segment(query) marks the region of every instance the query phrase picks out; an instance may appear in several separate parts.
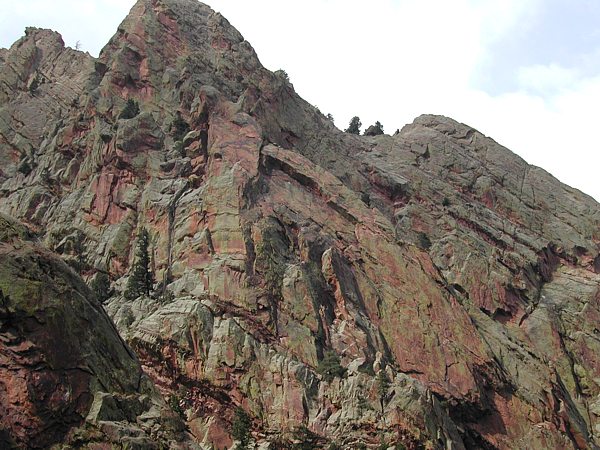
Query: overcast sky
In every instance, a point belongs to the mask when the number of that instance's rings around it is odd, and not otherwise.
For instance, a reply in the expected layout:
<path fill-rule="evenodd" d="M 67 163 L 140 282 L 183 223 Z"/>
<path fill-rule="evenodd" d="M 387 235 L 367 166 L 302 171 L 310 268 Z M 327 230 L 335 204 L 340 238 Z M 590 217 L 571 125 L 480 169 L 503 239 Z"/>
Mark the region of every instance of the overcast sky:
<path fill-rule="evenodd" d="M 597 135 L 600 128 L 600 0 L 373 0 L 369 2 L 353 0 L 305 0 L 298 2 L 275 0 L 213 0 L 210 5 L 225 16 L 253 46 L 266 68 L 286 70 L 298 93 L 325 113 L 333 114 L 337 127 L 344 129 L 352 116 L 359 115 L 365 127 L 379 120 L 389 134 L 423 113 L 443 114 L 470 125 L 514 151 L 531 163 L 544 168 L 566 183 L 600 199 L 599 167 L 600 145 Z M 0 47 L 7 47 L 21 35 L 27 25 L 51 28 L 61 33 L 67 45 L 73 46 L 80 40 L 82 49 L 96 56 L 133 4 L 133 0 L 0 0 Z"/>

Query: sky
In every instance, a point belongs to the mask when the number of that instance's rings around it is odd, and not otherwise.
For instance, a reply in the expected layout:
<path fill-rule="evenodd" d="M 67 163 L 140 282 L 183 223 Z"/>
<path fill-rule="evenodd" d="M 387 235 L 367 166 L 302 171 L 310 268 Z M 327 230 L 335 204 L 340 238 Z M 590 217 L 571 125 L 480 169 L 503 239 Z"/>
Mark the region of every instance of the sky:
<path fill-rule="evenodd" d="M 279 0 L 211 0 L 208 4 L 224 15 L 254 47 L 263 65 L 272 70 L 285 69 L 298 93 L 325 113 L 331 113 L 340 129 L 346 128 L 352 116 L 360 116 L 364 128 L 378 120 L 390 134 L 421 114 L 442 114 L 472 126 L 518 154 L 530 163 L 543 168 L 565 183 L 583 191 L 600 201 L 600 184 L 597 176 L 600 159 L 600 143 L 597 136 L 600 129 L 600 1 L 594 0 L 325 0 L 283 1 Z M 66 44 L 74 47 L 79 40 L 81 48 L 95 56 L 112 35 L 133 4 L 134 0 L 0 0 L 0 47 L 9 47 L 30 25 L 54 29 L 62 34 Z"/>

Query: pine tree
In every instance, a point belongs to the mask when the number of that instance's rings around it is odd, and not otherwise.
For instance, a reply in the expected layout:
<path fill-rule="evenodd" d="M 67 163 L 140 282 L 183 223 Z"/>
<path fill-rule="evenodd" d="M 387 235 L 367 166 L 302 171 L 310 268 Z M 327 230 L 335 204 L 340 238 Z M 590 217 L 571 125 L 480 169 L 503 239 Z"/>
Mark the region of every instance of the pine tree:
<path fill-rule="evenodd" d="M 367 128 L 364 133 L 365 136 L 375 136 L 384 134 L 383 127 L 383 126 L 378 120 L 375 124 Z"/>
<path fill-rule="evenodd" d="M 239 442 L 237 450 L 247 449 L 250 442 L 251 432 L 250 434 L 252 422 L 250 417 L 241 407 L 237 407 L 235 411 L 234 416 L 232 423 L 232 427 L 231 434 L 233 438 Z"/>
<path fill-rule="evenodd" d="M 100 303 L 104 303 L 111 295 L 110 280 L 108 275 L 104 272 L 98 272 L 90 284 L 90 289 L 95 293 L 96 297 Z"/>
<path fill-rule="evenodd" d="M 432 244 L 430 239 L 427 234 L 423 232 L 419 232 L 417 235 L 417 245 L 423 250 L 427 251 L 431 248 Z"/>
<path fill-rule="evenodd" d="M 190 130 L 190 126 L 183 118 L 180 112 L 177 111 L 174 119 L 171 125 L 171 131 L 173 136 L 176 141 L 181 141 Z"/>
<path fill-rule="evenodd" d="M 321 374 L 325 380 L 325 381 L 330 382 L 336 377 L 342 378 L 347 370 L 341 366 L 340 360 L 338 355 L 333 351 L 329 350 L 325 352 L 322 360 L 318 363 L 317 372 Z"/>
<path fill-rule="evenodd" d="M 130 119 L 138 115 L 140 111 L 138 103 L 133 99 L 129 98 L 127 101 L 126 105 L 123 110 L 119 116 L 119 118 L 124 119 Z"/>
<path fill-rule="evenodd" d="M 360 133 L 360 128 L 362 124 L 358 116 L 354 116 L 351 120 L 349 124 L 349 127 L 344 131 L 348 133 L 359 135 Z"/>
<path fill-rule="evenodd" d="M 380 400 L 382 408 L 382 412 L 384 406 L 385 398 L 389 389 L 390 383 L 385 371 L 382 368 L 377 375 L 377 390 Z"/>
<path fill-rule="evenodd" d="M 142 295 L 149 296 L 153 286 L 154 280 L 153 274 L 150 269 L 149 244 L 149 235 L 146 229 L 143 227 L 137 239 L 137 248 L 135 258 L 124 295 L 127 300 L 133 300 Z"/>

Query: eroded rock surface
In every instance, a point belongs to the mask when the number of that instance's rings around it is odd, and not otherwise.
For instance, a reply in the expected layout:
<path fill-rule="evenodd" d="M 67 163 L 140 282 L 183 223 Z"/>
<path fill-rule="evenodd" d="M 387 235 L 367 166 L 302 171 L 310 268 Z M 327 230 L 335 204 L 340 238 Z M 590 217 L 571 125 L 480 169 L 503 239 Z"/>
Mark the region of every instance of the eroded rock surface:
<path fill-rule="evenodd" d="M 344 133 L 297 95 L 284 73 L 264 70 L 249 43 L 219 14 L 195 0 L 139 0 L 97 60 L 64 47 L 54 32 L 32 30 L 1 56 L 2 89 L 0 143 L 1 175 L 0 209 L 28 223 L 44 243 L 88 279 L 100 271 L 109 274 L 115 292 L 105 307 L 160 392 L 181 410 L 193 439 L 205 446 L 231 446 L 234 408 L 242 406 L 252 418 L 253 439 L 262 445 L 289 446 L 306 427 L 325 444 L 335 442 L 344 448 L 400 443 L 409 448 L 596 448 L 600 433 L 600 393 L 597 324 L 600 294 L 600 207 L 593 199 L 563 184 L 470 127 L 441 116 L 422 116 L 396 134 L 361 137 Z M 155 297 L 125 301 L 121 294 L 133 260 L 135 236 L 143 226 L 150 232 L 152 268 L 157 281 Z M 345 376 L 324 377 L 321 362 L 333 352 L 338 357 Z M 26 108 L 48 97 L 43 129 Z M 129 120 L 119 117 L 129 98 L 139 103 L 140 113 Z M 121 417 L 109 400 L 92 410 L 116 420 Z M 62 61 L 74 54 L 85 68 L 74 75 Z M 50 81 L 33 89 L 27 84 L 37 69 Z M 52 94 L 52 79 L 71 90 Z"/>
<path fill-rule="evenodd" d="M 47 448 L 56 443 L 83 445 L 90 443 L 127 443 L 151 448 L 186 440 L 180 420 L 167 406 L 142 370 L 137 358 L 119 335 L 114 325 L 85 283 L 62 260 L 34 243 L 27 228 L 4 215 L 0 215 L 0 447 L 5 448 Z"/>

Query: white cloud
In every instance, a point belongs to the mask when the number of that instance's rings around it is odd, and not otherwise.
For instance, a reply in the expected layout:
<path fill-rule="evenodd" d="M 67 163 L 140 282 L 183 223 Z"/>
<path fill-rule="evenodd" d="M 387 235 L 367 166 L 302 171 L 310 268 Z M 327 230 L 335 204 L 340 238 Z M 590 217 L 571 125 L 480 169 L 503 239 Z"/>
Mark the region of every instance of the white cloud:
<path fill-rule="evenodd" d="M 353 2 L 320 2 L 313 0 L 285 14 L 269 1 L 249 4 L 241 0 L 213 1 L 213 7 L 221 10 L 255 47 L 266 66 L 272 69 L 282 67 L 287 70 L 298 92 L 325 112 L 332 112 L 339 127 L 344 129 L 352 115 L 359 115 L 365 126 L 380 120 L 389 133 L 423 113 L 444 114 L 473 126 L 519 154 L 531 163 L 543 167 L 563 181 L 600 199 L 600 188 L 597 184 L 595 170 L 600 152 L 595 141 L 595 110 L 600 101 L 597 90 L 600 86 L 594 79 L 582 80 L 577 70 L 564 68 L 558 65 L 523 67 L 515 76 L 521 87 L 519 91 L 493 96 L 475 87 L 472 82 L 486 62 L 494 57 L 489 48 L 514 31 L 530 28 L 542 5 L 541 0 L 481 1 L 378 1 L 371 7 L 359 7 Z M 271 7 L 275 8 L 274 18 L 262 27 L 259 18 Z"/>
<path fill-rule="evenodd" d="M 577 81 L 569 90 L 565 90 L 547 98 L 524 92 L 516 92 L 493 97 L 483 92 L 472 91 L 468 93 L 462 108 L 454 113 L 456 118 L 473 126 L 522 156 L 529 162 L 545 169 L 566 183 L 600 199 L 600 190 L 597 181 L 597 169 L 600 158 L 600 146 L 596 138 L 597 122 L 597 106 L 600 102 L 600 78 Z"/>
<path fill-rule="evenodd" d="M 339 127 L 344 129 L 352 116 L 359 115 L 365 127 L 379 119 L 389 133 L 423 113 L 443 114 L 473 126 L 519 154 L 530 162 L 546 169 L 563 181 L 600 199 L 600 190 L 595 172 L 600 151 L 596 142 L 597 107 L 600 103 L 600 83 L 582 54 L 582 70 L 556 64 L 540 65 L 530 63 L 514 72 L 516 91 L 493 96 L 473 84 L 495 58 L 494 52 L 508 37 L 521 36 L 539 22 L 548 3 L 540 0 L 374 0 L 368 3 L 356 0 L 306 0 L 302 2 L 283 2 L 279 0 L 208 0 L 213 8 L 222 12 L 255 48 L 264 65 L 273 70 L 285 68 L 298 93 L 327 113 L 333 114 Z M 20 35 L 26 23 L 54 28 L 64 33 L 65 41 L 72 46 L 80 39 L 84 48 L 95 54 L 109 39 L 134 2 L 130 0 L 60 0 L 52 2 L 36 0 L 0 3 L 0 35 L 3 46 L 9 45 L 5 34 L 17 25 Z M 484 78 L 494 81 L 494 73 L 484 73 Z"/>
<path fill-rule="evenodd" d="M 544 65 L 539 64 L 520 68 L 517 76 L 519 84 L 522 88 L 541 94 L 553 93 L 558 90 L 570 89 L 578 80 L 580 76 L 578 69 L 566 68 L 556 64 Z"/>

